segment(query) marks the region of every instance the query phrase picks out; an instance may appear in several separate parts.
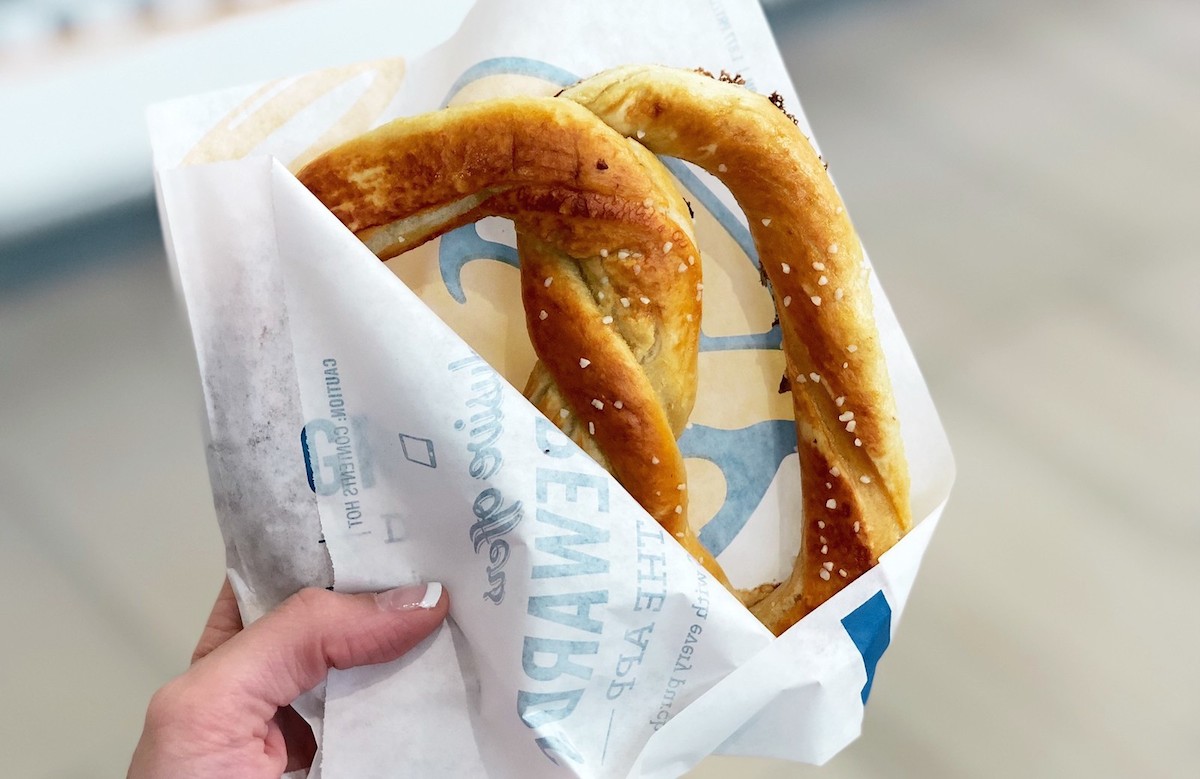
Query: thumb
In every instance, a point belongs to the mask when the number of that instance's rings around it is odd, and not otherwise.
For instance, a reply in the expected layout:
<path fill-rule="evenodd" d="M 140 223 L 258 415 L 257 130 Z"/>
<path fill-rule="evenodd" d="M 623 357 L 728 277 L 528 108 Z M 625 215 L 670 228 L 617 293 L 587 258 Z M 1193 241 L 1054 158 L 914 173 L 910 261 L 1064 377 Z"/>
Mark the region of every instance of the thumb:
<path fill-rule="evenodd" d="M 341 594 L 318 589 L 304 589 L 200 660 L 191 671 L 199 688 L 240 700 L 269 719 L 277 709 L 291 704 L 299 695 L 321 683 L 330 668 L 342 669 L 396 660 L 428 635 L 447 617 L 448 598 L 437 582 L 404 587 L 377 594 Z"/>

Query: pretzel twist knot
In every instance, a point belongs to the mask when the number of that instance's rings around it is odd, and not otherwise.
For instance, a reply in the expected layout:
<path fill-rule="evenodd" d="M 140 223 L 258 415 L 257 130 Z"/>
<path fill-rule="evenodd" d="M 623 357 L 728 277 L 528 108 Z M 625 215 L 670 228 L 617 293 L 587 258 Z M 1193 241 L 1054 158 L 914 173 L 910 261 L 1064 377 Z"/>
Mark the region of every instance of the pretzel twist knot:
<path fill-rule="evenodd" d="M 877 332 L 861 245 L 819 156 L 777 100 L 753 94 L 734 79 L 719 80 L 692 72 L 641 66 L 609 70 L 563 91 L 559 98 L 494 100 L 393 122 L 327 153 L 300 171 L 299 179 L 380 257 L 387 259 L 460 225 L 491 215 L 508 216 L 516 224 L 527 327 L 538 359 L 525 389 L 528 398 L 620 482 L 649 513 L 728 588 L 730 582 L 687 524 L 687 476 L 676 441 L 694 407 L 702 291 L 700 259 L 687 207 L 654 153 L 677 157 L 705 168 L 728 187 L 746 215 L 779 318 L 797 429 L 802 488 L 802 542 L 789 578 L 741 593 L 743 600 L 767 627 L 779 634 L 877 562 L 911 526 L 908 477 L 891 386 Z"/>
<path fill-rule="evenodd" d="M 510 217 L 516 225 L 522 294 L 529 334 L 539 360 L 529 378 L 524 394 L 567 435 L 610 472 L 653 517 L 726 586 L 729 580 L 689 527 L 685 466 L 676 441 L 694 407 L 702 289 L 701 264 L 688 209 L 660 162 L 642 146 L 621 136 L 580 105 L 556 98 L 510 98 L 458 107 L 389 123 L 314 160 L 298 174 L 299 180 L 382 259 L 391 258 L 461 225 L 492 215 Z"/>

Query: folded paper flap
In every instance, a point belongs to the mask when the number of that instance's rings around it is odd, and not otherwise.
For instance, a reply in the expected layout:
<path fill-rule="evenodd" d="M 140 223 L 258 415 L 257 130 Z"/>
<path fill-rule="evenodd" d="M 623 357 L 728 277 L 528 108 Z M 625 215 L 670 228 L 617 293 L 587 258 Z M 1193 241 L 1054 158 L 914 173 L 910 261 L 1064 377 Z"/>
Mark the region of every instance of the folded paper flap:
<path fill-rule="evenodd" d="M 746 664 L 720 684 L 734 686 L 741 695 L 758 677 L 766 695 L 759 700 L 754 715 L 713 750 L 718 754 L 791 758 L 801 742 L 810 762 L 824 764 L 860 733 L 863 711 L 872 689 L 879 663 L 895 635 L 917 566 L 926 550 L 944 507 L 939 507 L 881 559 L 880 564 L 844 589 L 775 641 L 772 646 Z M 722 697 L 719 686 L 712 691 L 715 701 Z M 845 694 L 847 690 L 858 691 L 858 696 Z M 689 716 L 703 713 L 699 706 Z"/>
<path fill-rule="evenodd" d="M 876 567 L 852 583 L 731 673 L 679 714 L 648 742 L 636 765 L 640 776 L 672 777 L 698 743 L 707 743 L 710 753 L 790 758 L 802 749 L 813 763 L 823 764 L 859 733 L 862 715 L 879 660 L 891 642 L 911 586 L 911 575 L 926 549 L 942 507 L 896 545 Z M 846 695 L 844 690 L 859 690 L 860 696 Z"/>
<path fill-rule="evenodd" d="M 413 295 L 281 167 L 275 168 L 275 225 L 308 438 L 323 526 L 339 589 L 371 589 L 394 585 L 396 575 L 444 581 L 454 595 L 452 613 L 480 673 L 479 705 L 491 725 L 481 740 L 485 758 L 507 751 L 552 752 L 564 763 L 620 765 L 638 751 L 651 729 L 601 727 L 616 717 L 664 721 L 772 637 L 734 598 L 716 583 L 643 510 L 616 481 L 562 434 Z M 333 696 L 345 677 L 331 677 L 329 711 L 339 710 Z M 437 397 L 437 407 L 393 400 Z M 321 472 L 333 457 L 342 479 Z M 365 449 L 370 449 L 371 485 L 364 478 Z"/>

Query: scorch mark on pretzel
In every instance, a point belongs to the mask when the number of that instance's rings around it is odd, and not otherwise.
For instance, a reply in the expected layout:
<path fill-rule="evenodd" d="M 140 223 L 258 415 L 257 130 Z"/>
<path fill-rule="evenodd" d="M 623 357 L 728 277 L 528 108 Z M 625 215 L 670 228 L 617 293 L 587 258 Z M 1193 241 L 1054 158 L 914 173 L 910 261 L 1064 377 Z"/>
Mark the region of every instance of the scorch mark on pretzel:
<path fill-rule="evenodd" d="M 606 71 L 563 91 L 560 96 L 583 105 L 624 136 L 635 137 L 654 153 L 681 158 L 705 168 L 727 185 L 745 214 L 778 310 L 788 371 L 780 388 L 792 391 L 801 463 L 804 525 L 801 547 L 791 577 L 762 598 L 762 587 L 744 596 L 754 613 L 777 635 L 877 562 L 911 525 L 907 473 L 891 387 L 878 338 L 860 244 L 820 157 L 779 103 L 743 88 L 737 79 L 659 67 L 630 66 Z"/>
<path fill-rule="evenodd" d="M 456 227 L 492 214 L 510 217 L 516 225 L 527 328 L 539 359 L 524 391 L 533 403 L 614 476 L 652 516 L 727 587 L 728 580 L 687 523 L 686 471 L 676 442 L 694 405 L 699 332 L 701 267 L 687 207 L 660 162 L 645 148 L 622 137 L 576 103 L 552 98 L 509 98 L 462 106 L 392 122 L 324 154 L 298 173 L 299 180 L 382 259 L 393 257 Z"/>

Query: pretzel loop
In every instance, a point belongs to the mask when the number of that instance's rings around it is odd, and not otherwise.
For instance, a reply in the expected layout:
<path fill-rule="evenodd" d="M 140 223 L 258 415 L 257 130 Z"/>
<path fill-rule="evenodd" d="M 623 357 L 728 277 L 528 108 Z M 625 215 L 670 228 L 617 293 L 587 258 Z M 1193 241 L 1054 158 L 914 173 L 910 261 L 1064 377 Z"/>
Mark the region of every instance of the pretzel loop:
<path fill-rule="evenodd" d="M 607 71 L 565 90 L 560 96 L 582 104 L 623 135 L 635 137 L 655 153 L 681 158 L 705 168 L 728 187 L 745 214 L 778 310 L 797 427 L 802 480 L 804 533 L 792 575 L 780 586 L 744 595 L 755 615 L 778 634 L 872 566 L 911 526 L 907 471 L 891 387 L 874 320 L 861 245 L 820 158 L 782 106 L 723 77 L 720 81 L 698 73 L 658 67 L 631 66 Z"/>

